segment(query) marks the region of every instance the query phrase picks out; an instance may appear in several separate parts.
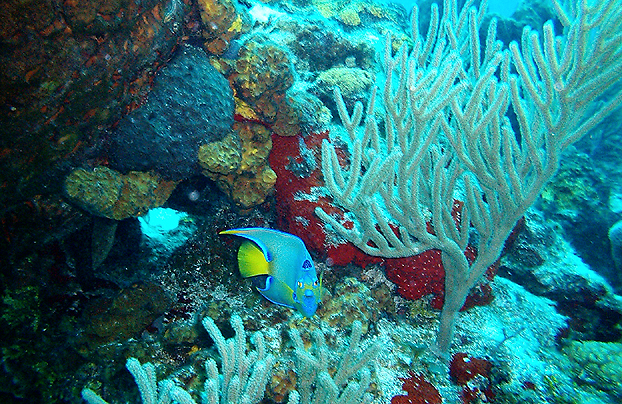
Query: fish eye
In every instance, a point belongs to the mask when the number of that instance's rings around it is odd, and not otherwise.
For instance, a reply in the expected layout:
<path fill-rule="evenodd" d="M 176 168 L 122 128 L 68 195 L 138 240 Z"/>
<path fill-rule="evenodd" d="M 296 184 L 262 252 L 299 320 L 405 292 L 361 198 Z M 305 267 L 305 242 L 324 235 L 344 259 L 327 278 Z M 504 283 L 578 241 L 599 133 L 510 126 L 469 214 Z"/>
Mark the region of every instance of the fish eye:
<path fill-rule="evenodd" d="M 300 281 L 299 280 L 297 284 L 299 288 L 302 288 L 303 287 L 303 283 Z"/>
<path fill-rule="evenodd" d="M 314 281 L 314 286 L 318 286 L 319 282 L 317 279 Z"/>

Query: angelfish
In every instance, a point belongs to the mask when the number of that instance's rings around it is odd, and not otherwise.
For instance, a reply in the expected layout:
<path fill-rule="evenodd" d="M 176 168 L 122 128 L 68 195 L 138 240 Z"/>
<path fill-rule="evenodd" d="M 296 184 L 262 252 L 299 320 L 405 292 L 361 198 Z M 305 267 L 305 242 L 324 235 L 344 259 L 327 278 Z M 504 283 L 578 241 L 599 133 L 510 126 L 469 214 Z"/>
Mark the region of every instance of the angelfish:
<path fill-rule="evenodd" d="M 228 234 L 238 236 L 246 239 L 242 244 L 238 252 L 238 262 L 241 275 L 246 278 L 252 278 L 254 285 L 263 296 L 273 303 L 296 309 L 305 317 L 312 317 L 317 309 L 320 300 L 321 282 L 318 278 L 314 264 L 303 241 L 297 236 L 277 230 L 262 228 L 239 228 L 222 231 L 218 234 Z"/>

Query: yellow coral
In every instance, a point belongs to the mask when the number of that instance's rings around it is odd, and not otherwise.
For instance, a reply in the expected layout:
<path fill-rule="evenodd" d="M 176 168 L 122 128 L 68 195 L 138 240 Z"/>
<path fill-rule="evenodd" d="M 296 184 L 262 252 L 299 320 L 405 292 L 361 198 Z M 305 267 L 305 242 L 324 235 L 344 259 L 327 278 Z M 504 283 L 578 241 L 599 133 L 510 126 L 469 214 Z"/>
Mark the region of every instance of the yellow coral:
<path fill-rule="evenodd" d="M 121 174 L 106 167 L 98 167 L 91 171 L 83 169 L 77 169 L 71 172 L 66 178 L 64 183 L 66 195 L 84 209 L 94 214 L 97 212 L 111 212 L 120 195 L 123 182 Z M 106 214 L 100 214 L 100 216 L 109 216 Z"/>
<path fill-rule="evenodd" d="M 231 25 L 237 16 L 235 6 L 231 0 L 198 0 L 199 11 L 204 25 L 206 29 L 206 35 L 209 37 L 216 37 L 226 31 Z"/>
<path fill-rule="evenodd" d="M 200 166 L 208 171 L 224 175 L 228 175 L 236 171 L 240 164 L 242 159 L 240 152 L 240 144 L 236 134 L 230 133 L 223 140 L 202 145 L 199 149 L 198 156 Z"/>
<path fill-rule="evenodd" d="M 276 182 L 276 175 L 268 163 L 268 157 L 272 147 L 271 132 L 263 125 L 249 122 L 239 123 L 234 123 L 234 132 L 221 141 L 208 144 L 201 146 L 199 150 L 199 164 L 206 170 L 205 175 L 214 180 L 219 188 L 225 193 L 238 205 L 244 208 L 249 208 L 264 202 L 267 195 L 271 193 Z"/>
<path fill-rule="evenodd" d="M 238 59 L 232 65 L 228 76 L 237 97 L 250 105 L 255 112 L 260 116 L 261 120 L 267 123 L 273 123 L 280 103 L 284 96 L 285 91 L 292 85 L 294 80 L 292 67 L 287 52 L 273 44 L 262 44 L 250 39 L 240 50 Z"/>
<path fill-rule="evenodd" d="M 243 20 L 239 14 L 228 29 L 229 32 L 235 33 L 239 33 L 243 31 L 245 26 Z"/>
<path fill-rule="evenodd" d="M 271 129 L 279 136 L 296 136 L 300 131 L 300 113 L 295 104 L 295 101 L 291 97 L 287 97 L 279 104 L 279 108 L 277 112 L 275 121 Z"/>
<path fill-rule="evenodd" d="M 236 204 L 246 208 L 255 206 L 264 202 L 266 197 L 272 192 L 277 178 L 276 173 L 267 165 L 262 167 L 260 172 L 253 176 L 242 175 L 237 178 L 232 188 L 231 197 Z"/>
<path fill-rule="evenodd" d="M 351 26 L 357 26 L 361 24 L 361 20 L 358 12 L 355 8 L 349 7 L 339 12 L 339 19 L 345 24 Z"/>
<path fill-rule="evenodd" d="M 327 88 L 331 89 L 338 86 L 345 98 L 361 96 L 364 92 L 368 90 L 373 83 L 373 76 L 366 71 L 358 68 L 340 67 L 336 67 L 323 72 L 318 77 L 317 82 Z"/>
<path fill-rule="evenodd" d="M 251 121 L 258 121 L 259 117 L 258 116 L 249 104 L 243 101 L 237 97 L 234 97 L 235 103 L 235 114 L 236 114 L 245 119 Z"/>
<path fill-rule="evenodd" d="M 400 20 L 394 9 L 389 6 L 385 6 L 374 3 L 367 0 L 355 0 L 351 1 L 341 0 L 312 0 L 313 6 L 326 18 L 336 18 L 346 25 L 353 26 L 357 26 L 361 24 L 361 13 L 370 15 L 376 18 L 396 22 Z"/>
<path fill-rule="evenodd" d="M 71 172 L 65 179 L 65 193 L 70 200 L 94 215 L 116 220 L 139 216 L 145 213 L 150 209 L 163 205 L 169 197 L 178 182 L 162 179 L 158 174 L 151 172 L 139 172 L 133 171 L 125 175 L 105 167 L 98 167 L 93 170 L 77 169 Z"/>
<path fill-rule="evenodd" d="M 259 122 L 270 124 L 273 131 L 280 135 L 291 136 L 300 132 L 300 114 L 296 106 L 284 94 L 294 82 L 293 69 L 286 51 L 272 44 L 248 40 L 241 49 L 236 60 L 216 62 L 218 70 L 227 76 L 235 92 L 235 114 L 245 121 L 234 123 L 234 131 L 239 139 L 239 144 L 233 145 L 228 138 L 214 144 L 201 146 L 199 153 L 199 163 L 206 170 L 205 175 L 214 180 L 219 188 L 241 207 L 248 208 L 261 204 L 273 190 L 277 175 L 269 168 L 268 157 L 272 147 L 271 130 Z M 234 159 L 237 164 L 231 164 Z"/>
<path fill-rule="evenodd" d="M 311 0 L 313 5 L 324 18 L 330 18 L 336 15 L 348 2 L 347 0 Z"/>
<path fill-rule="evenodd" d="M 365 6 L 365 7 L 368 12 L 375 17 L 382 19 L 390 17 L 389 16 L 387 10 L 380 6 L 376 4 L 369 4 Z"/>
<path fill-rule="evenodd" d="M 272 148 L 272 143 L 270 131 L 264 125 L 249 123 L 237 125 L 240 138 L 242 142 L 242 161 L 239 168 L 240 172 L 257 172 L 260 167 L 267 165 L 267 159 Z"/>
<path fill-rule="evenodd" d="M 199 11 L 204 25 L 203 35 L 206 40 L 205 47 L 211 53 L 218 55 L 222 55 L 230 45 L 230 41 L 248 29 L 248 25 L 243 17 L 236 8 L 232 0 L 198 0 Z"/>

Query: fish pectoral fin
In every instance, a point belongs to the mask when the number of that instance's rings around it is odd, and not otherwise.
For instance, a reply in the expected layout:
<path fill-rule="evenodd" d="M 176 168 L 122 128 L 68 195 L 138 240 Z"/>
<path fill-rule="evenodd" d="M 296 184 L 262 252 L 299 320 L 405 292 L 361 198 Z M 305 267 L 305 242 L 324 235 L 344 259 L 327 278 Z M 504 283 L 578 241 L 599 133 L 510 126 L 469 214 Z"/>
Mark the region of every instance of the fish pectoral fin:
<path fill-rule="evenodd" d="M 258 275 L 256 276 L 250 277 L 251 281 L 252 281 L 252 285 L 260 291 L 264 291 L 269 289 L 273 281 L 273 277 L 269 275 Z"/>
<path fill-rule="evenodd" d="M 269 277 L 270 281 L 266 283 L 266 289 L 257 289 L 261 294 L 273 303 L 281 305 L 292 308 L 296 308 L 296 303 L 293 298 L 294 291 L 285 283 L 274 277 Z"/>
<path fill-rule="evenodd" d="M 256 244 L 250 241 L 244 241 L 240 247 L 238 254 L 238 262 L 241 275 L 245 278 L 262 275 L 270 275 L 269 270 L 269 264 L 266 260 L 263 252 Z"/>

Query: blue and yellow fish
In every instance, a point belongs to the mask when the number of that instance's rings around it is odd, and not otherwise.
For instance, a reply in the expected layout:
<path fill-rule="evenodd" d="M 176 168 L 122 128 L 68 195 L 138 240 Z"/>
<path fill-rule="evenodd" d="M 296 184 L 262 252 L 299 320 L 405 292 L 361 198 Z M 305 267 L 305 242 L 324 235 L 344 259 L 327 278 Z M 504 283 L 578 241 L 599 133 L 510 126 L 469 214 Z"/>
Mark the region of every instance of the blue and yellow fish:
<path fill-rule="evenodd" d="M 304 243 L 300 238 L 291 234 L 271 229 L 259 228 L 240 228 L 222 231 L 218 234 L 229 234 L 245 238 L 238 252 L 238 260 L 240 272 L 243 277 L 252 278 L 254 285 L 263 296 L 273 303 L 296 309 L 305 317 L 313 316 L 320 300 L 321 283 L 318 279 L 314 264 Z"/>

